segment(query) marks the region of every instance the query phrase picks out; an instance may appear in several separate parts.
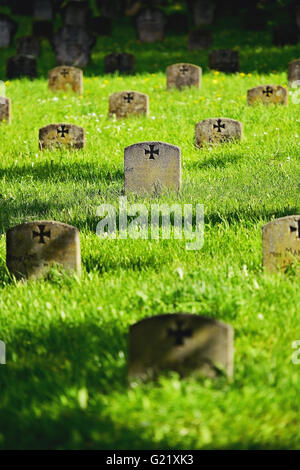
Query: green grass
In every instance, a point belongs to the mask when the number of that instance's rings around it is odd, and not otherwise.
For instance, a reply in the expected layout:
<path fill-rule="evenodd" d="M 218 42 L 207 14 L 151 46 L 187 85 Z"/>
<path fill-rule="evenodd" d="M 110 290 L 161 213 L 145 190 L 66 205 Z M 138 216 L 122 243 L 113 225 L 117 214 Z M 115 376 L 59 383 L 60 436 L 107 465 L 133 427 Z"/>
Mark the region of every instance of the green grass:
<path fill-rule="evenodd" d="M 288 107 L 247 107 L 246 89 L 265 83 L 287 84 L 287 62 L 300 56 L 300 45 L 278 49 L 271 45 L 269 33 L 247 33 L 220 23 L 215 26 L 214 47 L 239 45 L 242 75 L 223 75 L 208 71 L 208 52 L 186 52 L 186 36 L 171 37 L 161 44 L 143 45 L 136 42 L 133 28 L 116 24 L 112 38 L 99 39 L 85 75 L 83 97 L 47 91 L 46 71 L 55 64 L 49 45 L 45 41 L 39 64 L 40 77 L 36 81 L 18 80 L 7 83 L 7 96 L 12 99 L 13 119 L 11 126 L 1 125 L 0 132 L 0 339 L 6 342 L 8 364 L 0 366 L 0 448 L 145 449 L 171 448 L 176 449 L 239 449 L 300 448 L 299 420 L 300 366 L 292 364 L 292 342 L 300 338 L 300 266 L 287 274 L 270 275 L 262 271 L 261 228 L 271 219 L 299 212 L 300 167 L 299 162 L 299 106 L 290 101 Z M 101 240 L 96 236 L 97 206 L 104 202 L 118 206 L 118 199 L 123 193 L 123 150 L 127 145 L 146 140 L 158 140 L 181 146 L 182 151 L 183 181 L 181 194 L 144 198 L 129 197 L 129 202 L 160 203 L 205 204 L 205 242 L 201 251 L 187 251 L 183 240 Z M 180 381 L 176 374 L 162 376 L 158 383 L 128 384 L 126 380 L 128 328 L 136 321 L 153 315 L 180 311 L 203 314 L 231 324 L 235 331 L 235 376 L 233 382 L 191 378 Z M 80 229 L 83 273 L 80 279 L 53 271 L 49 279 L 35 282 L 14 282 L 9 278 L 5 264 L 5 231 L 16 224 L 37 219 L 52 219 L 68 223 Z M 195 124 L 202 119 L 219 116 L 242 120 L 245 135 L 241 142 L 199 150 L 194 147 Z M 76 152 L 38 151 L 38 128 L 61 120 L 85 127 L 86 149 Z M 128 89 L 144 92 L 150 96 L 150 117 L 116 121 L 107 119 L 109 93 Z M 203 88 L 166 92 L 164 68 L 176 61 L 189 61 L 203 66 Z M 137 57 L 137 75 L 133 77 L 103 76 L 103 57 L 110 51 L 120 49 L 119 44 Z M 0 65 L 3 77 L 5 58 L 13 54 L 13 48 L 3 53 Z M 17 35 L 30 31 L 25 20 Z"/>

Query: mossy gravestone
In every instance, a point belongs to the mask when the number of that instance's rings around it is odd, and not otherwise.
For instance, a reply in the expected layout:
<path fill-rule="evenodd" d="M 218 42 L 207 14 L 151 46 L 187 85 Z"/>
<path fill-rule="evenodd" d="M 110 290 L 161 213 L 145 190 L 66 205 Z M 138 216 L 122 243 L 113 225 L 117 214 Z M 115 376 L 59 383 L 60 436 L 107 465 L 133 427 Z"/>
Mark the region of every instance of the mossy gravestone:
<path fill-rule="evenodd" d="M 4 97 L 0 97 L 0 121 L 3 122 L 7 122 L 9 125 L 11 122 L 11 100 L 8 98 Z"/>
<path fill-rule="evenodd" d="M 22 224 L 14 227 L 8 230 L 6 236 L 6 261 L 9 272 L 18 279 L 23 278 L 38 278 L 44 275 L 55 264 L 62 266 L 67 270 L 74 271 L 80 274 L 81 268 L 80 242 L 78 228 L 62 223 L 54 221 L 37 221 Z"/>
<path fill-rule="evenodd" d="M 84 147 L 85 143 L 85 134 L 83 128 L 75 125 L 64 123 L 60 123 L 56 124 L 51 124 L 44 127 L 39 130 L 39 145 L 41 150 L 48 148 L 50 149 L 57 148 L 66 147 L 72 149 L 80 149 Z"/>
<path fill-rule="evenodd" d="M 239 71 L 239 55 L 238 51 L 227 49 L 221 49 L 219 50 L 215 50 L 210 53 L 209 59 L 209 63 L 210 69 L 212 69 L 227 73 L 233 73 Z"/>
<path fill-rule="evenodd" d="M 128 374 L 129 378 L 156 378 L 159 373 L 167 370 L 176 371 L 182 377 L 195 373 L 200 373 L 213 378 L 226 373 L 230 378 L 233 374 L 233 340 L 234 332 L 231 326 L 216 320 L 197 315 L 182 313 L 160 315 L 145 319 L 131 326 L 129 338 L 129 363 Z"/>
<path fill-rule="evenodd" d="M 149 105 L 149 99 L 146 94 L 133 91 L 126 91 L 122 92 L 117 92 L 110 95 L 109 100 L 109 117 L 115 116 L 118 118 L 124 118 L 130 115 L 148 115 Z"/>
<path fill-rule="evenodd" d="M 206 144 L 215 144 L 219 143 L 228 142 L 232 140 L 240 140 L 242 137 L 242 124 L 238 121 L 231 119 L 225 118 L 219 117 L 221 118 L 212 118 L 206 119 L 196 124 L 196 146 L 201 147 Z"/>
<path fill-rule="evenodd" d="M 38 38 L 33 36 L 26 36 L 19 38 L 17 42 L 17 54 L 22 55 L 33 57 L 35 58 L 39 56 L 40 52 L 40 42 Z"/>
<path fill-rule="evenodd" d="M 181 184 L 181 152 L 179 147 L 166 143 L 152 141 L 154 142 L 144 142 L 135 144 L 125 148 L 124 158 L 125 192 L 148 193 L 160 193 L 165 189 L 179 191 Z"/>
<path fill-rule="evenodd" d="M 83 91 L 83 73 L 81 69 L 75 67 L 67 66 L 59 66 L 49 71 L 48 76 L 48 84 L 49 88 L 53 91 L 62 90 L 66 91 L 71 90 L 82 95 Z"/>
<path fill-rule="evenodd" d="M 287 89 L 281 86 L 277 85 L 265 85 L 261 86 L 257 86 L 247 91 L 247 97 L 248 105 L 252 105 L 260 103 L 263 104 L 278 104 L 287 105 L 288 99 L 288 94 Z"/>
<path fill-rule="evenodd" d="M 299 263 L 300 259 L 300 215 L 295 215 L 293 216 L 286 216 L 272 221 L 263 226 L 262 233 L 263 265 L 268 271 L 275 272 L 281 270 L 286 270 L 286 268 L 295 263 Z"/>
<path fill-rule="evenodd" d="M 166 71 L 167 79 L 167 89 L 176 88 L 181 89 L 185 87 L 189 87 L 194 86 L 200 88 L 201 83 L 202 71 L 201 67 L 192 64 L 186 63 L 177 63 L 179 64 L 174 64 L 168 67 Z"/>

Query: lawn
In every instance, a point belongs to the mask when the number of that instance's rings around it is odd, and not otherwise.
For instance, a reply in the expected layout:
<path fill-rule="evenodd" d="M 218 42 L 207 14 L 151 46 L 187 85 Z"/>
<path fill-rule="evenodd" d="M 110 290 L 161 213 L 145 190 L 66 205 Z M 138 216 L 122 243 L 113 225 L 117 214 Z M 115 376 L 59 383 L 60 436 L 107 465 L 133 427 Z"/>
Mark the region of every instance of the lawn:
<path fill-rule="evenodd" d="M 6 343 L 7 365 L 0 365 L 0 449 L 295 449 L 300 447 L 299 417 L 300 366 L 292 363 L 292 343 L 300 338 L 300 265 L 285 274 L 270 275 L 262 270 L 261 230 L 264 224 L 275 218 L 300 213 L 300 107 L 289 98 L 289 106 L 247 107 L 246 90 L 262 83 L 287 85 L 287 63 L 300 57 L 300 46 L 272 47 L 270 33 L 244 32 L 234 23 L 217 22 L 214 28 L 214 48 L 231 47 L 240 50 L 241 73 L 232 76 L 208 70 L 208 51 L 188 52 L 185 36 L 169 36 L 163 43 L 144 45 L 136 41 L 133 27 L 127 21 L 115 24 L 111 38 L 99 38 L 93 50 L 91 64 L 85 71 L 83 96 L 50 92 L 47 88 L 47 71 L 56 64 L 48 42 L 43 42 L 39 65 L 39 78 L 31 82 L 25 79 L 6 82 L 6 95 L 12 99 L 12 126 L 2 124 L 0 130 L 0 339 Z M 171 193 L 158 197 L 128 197 L 128 203 L 204 204 L 205 236 L 203 248 L 198 251 L 186 251 L 184 240 L 102 240 L 96 235 L 97 207 L 102 203 L 111 203 L 117 208 L 124 184 L 124 147 L 148 139 L 179 145 L 182 152 L 182 189 L 180 194 Z M 176 374 L 165 374 L 155 383 L 126 382 L 128 327 L 144 317 L 180 311 L 205 315 L 232 324 L 235 332 L 235 372 L 233 381 L 191 377 L 181 381 Z M 9 277 L 5 262 L 5 231 L 18 223 L 41 219 L 56 220 L 76 226 L 80 231 L 83 277 L 68 276 L 54 270 L 46 280 L 17 283 Z M 195 124 L 202 119 L 219 116 L 237 119 L 243 123 L 244 136 L 242 142 L 197 149 L 194 144 Z M 86 131 L 86 148 L 80 151 L 38 151 L 38 129 L 48 124 L 62 121 L 83 126 Z M 116 121 L 108 118 L 108 94 L 124 89 L 148 93 L 150 100 L 150 117 Z M 202 89 L 166 91 L 165 67 L 180 60 L 203 66 Z M 136 76 L 103 76 L 103 57 L 118 49 L 136 54 Z M 0 72 L 5 82 L 5 60 L 15 52 L 13 47 L 1 53 Z M 28 33 L 30 22 L 22 21 L 18 36 Z"/>

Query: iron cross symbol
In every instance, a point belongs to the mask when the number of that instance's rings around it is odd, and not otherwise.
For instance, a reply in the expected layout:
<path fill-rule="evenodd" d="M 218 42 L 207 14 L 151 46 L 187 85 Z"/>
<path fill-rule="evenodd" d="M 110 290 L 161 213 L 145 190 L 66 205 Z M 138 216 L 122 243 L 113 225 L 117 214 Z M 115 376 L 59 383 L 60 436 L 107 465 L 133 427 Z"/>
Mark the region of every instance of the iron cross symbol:
<path fill-rule="evenodd" d="M 132 101 L 133 101 L 134 97 L 133 98 L 133 93 L 126 93 L 128 94 L 124 96 L 123 99 L 129 103 Z"/>
<path fill-rule="evenodd" d="M 181 67 L 180 70 L 180 71 L 183 75 L 188 72 L 188 67 L 185 65 Z"/>
<path fill-rule="evenodd" d="M 40 232 L 33 231 L 33 238 L 39 237 L 40 238 L 39 243 L 44 244 L 45 244 L 44 236 L 45 237 L 50 238 L 51 233 L 50 230 L 46 232 L 44 231 L 45 229 L 45 225 L 38 225 Z"/>
<path fill-rule="evenodd" d="M 61 71 L 61 76 L 62 74 L 65 78 L 69 73 L 65 68 Z"/>
<path fill-rule="evenodd" d="M 61 129 L 57 129 L 57 133 L 62 135 L 60 136 L 64 138 L 66 136 L 64 135 L 69 133 L 69 128 L 68 130 L 64 124 L 63 126 L 62 124 Z"/>
<path fill-rule="evenodd" d="M 267 94 L 266 95 L 268 98 L 272 93 L 273 95 L 273 89 L 271 87 L 267 86 L 266 88 L 267 89 L 263 91 L 263 94 Z"/>
<path fill-rule="evenodd" d="M 290 230 L 291 234 L 292 232 L 296 232 L 296 231 L 298 232 L 297 237 L 298 238 L 300 239 L 300 220 L 298 220 L 297 225 L 298 223 L 298 227 L 296 227 L 290 226 Z"/>
<path fill-rule="evenodd" d="M 221 119 L 219 119 L 217 121 L 217 125 L 215 125 L 214 123 L 213 128 L 217 128 L 217 132 L 221 132 L 221 128 L 225 129 L 225 124 L 221 124 L 222 120 L 221 122 Z"/>
<path fill-rule="evenodd" d="M 159 155 L 159 149 L 154 150 L 155 145 L 151 144 L 149 145 L 150 149 L 150 150 L 145 149 L 145 155 L 150 154 L 149 160 L 150 159 L 155 159 L 154 154 Z"/>
<path fill-rule="evenodd" d="M 191 337 L 192 335 L 192 330 L 188 328 L 184 329 L 183 326 L 183 321 L 179 319 L 176 323 L 176 329 L 169 329 L 168 331 L 168 335 L 170 336 L 174 336 L 175 338 L 175 345 L 183 345 L 184 343 L 184 338 L 187 337 Z"/>

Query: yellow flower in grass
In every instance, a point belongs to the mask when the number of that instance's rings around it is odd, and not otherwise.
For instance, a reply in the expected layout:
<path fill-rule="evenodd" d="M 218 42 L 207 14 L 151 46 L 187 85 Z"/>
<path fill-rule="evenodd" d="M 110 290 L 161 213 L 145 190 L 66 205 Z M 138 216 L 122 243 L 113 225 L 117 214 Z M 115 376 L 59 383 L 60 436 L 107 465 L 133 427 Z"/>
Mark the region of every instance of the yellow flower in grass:
<path fill-rule="evenodd" d="M 245 72 L 244 74 L 243 72 L 239 74 L 241 77 L 245 77 Z"/>
<path fill-rule="evenodd" d="M 213 82 L 215 84 L 219 83 L 218 82 L 218 80 L 214 79 Z"/>
<path fill-rule="evenodd" d="M 106 85 L 110 82 L 108 80 L 104 80 L 104 84 Z"/>
<path fill-rule="evenodd" d="M 218 75 L 221 73 L 219 71 L 215 70 L 213 71 L 214 75 Z"/>
<path fill-rule="evenodd" d="M 247 76 L 251 77 L 252 75 L 252 73 L 248 73 Z"/>

